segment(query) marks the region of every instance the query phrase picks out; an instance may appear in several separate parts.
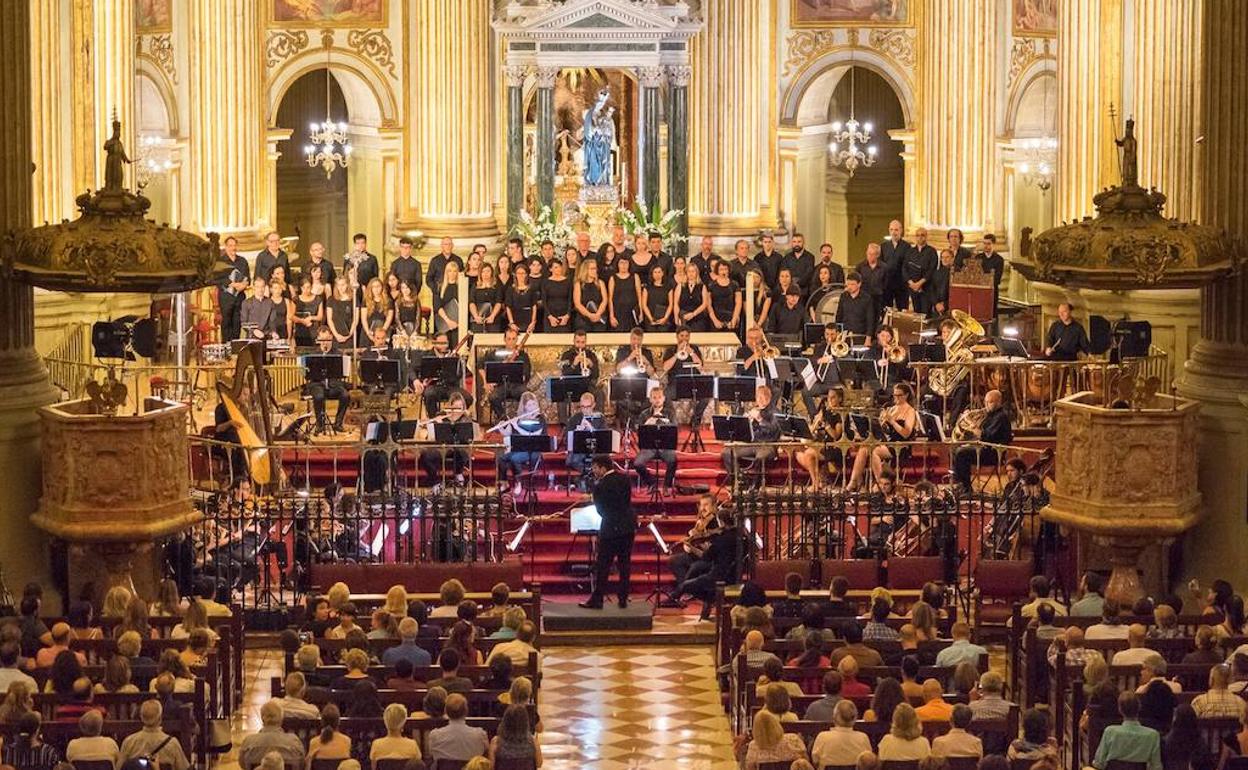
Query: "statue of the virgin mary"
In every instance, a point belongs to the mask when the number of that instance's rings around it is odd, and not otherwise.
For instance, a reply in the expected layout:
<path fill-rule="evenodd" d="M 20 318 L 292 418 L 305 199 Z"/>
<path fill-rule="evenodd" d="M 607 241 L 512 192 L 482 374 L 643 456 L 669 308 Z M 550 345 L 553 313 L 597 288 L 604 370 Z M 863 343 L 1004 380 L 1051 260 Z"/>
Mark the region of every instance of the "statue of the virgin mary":
<path fill-rule="evenodd" d="M 592 187 L 609 187 L 613 185 L 611 152 L 615 141 L 614 108 L 606 106 L 611 93 L 607 87 L 599 91 L 594 105 L 585 111 L 583 118 L 583 131 L 584 185 Z"/>

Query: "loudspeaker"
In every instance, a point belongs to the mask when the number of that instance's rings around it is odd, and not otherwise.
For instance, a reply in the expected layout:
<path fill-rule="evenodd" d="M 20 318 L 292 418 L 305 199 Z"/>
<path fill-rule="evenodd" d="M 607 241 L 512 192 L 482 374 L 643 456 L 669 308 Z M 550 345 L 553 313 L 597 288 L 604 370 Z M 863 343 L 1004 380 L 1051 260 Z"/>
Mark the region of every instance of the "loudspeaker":
<path fill-rule="evenodd" d="M 1113 333 L 1115 340 L 1119 346 L 1120 356 L 1125 357 L 1147 357 L 1151 346 L 1151 323 L 1147 321 L 1118 321 L 1114 326 Z"/>
<path fill-rule="evenodd" d="M 1091 354 L 1100 355 L 1109 350 L 1113 343 L 1113 337 L 1110 322 L 1104 316 L 1092 315 L 1089 319 L 1089 340 Z"/>

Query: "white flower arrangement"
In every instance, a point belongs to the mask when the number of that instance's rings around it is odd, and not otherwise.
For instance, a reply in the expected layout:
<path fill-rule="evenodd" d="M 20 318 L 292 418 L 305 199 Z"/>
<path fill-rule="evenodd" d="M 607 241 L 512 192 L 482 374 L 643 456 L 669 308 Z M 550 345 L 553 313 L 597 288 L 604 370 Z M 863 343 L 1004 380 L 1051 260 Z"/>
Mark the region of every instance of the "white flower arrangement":
<path fill-rule="evenodd" d="M 613 212 L 616 220 L 628 234 L 644 236 L 651 232 L 656 232 L 661 236 L 665 248 L 670 249 L 686 241 L 687 237 L 675 230 L 684 211 L 676 209 L 661 214 L 656 203 L 648 214 L 640 204 L 636 203 L 632 209 L 620 207 Z"/>
<path fill-rule="evenodd" d="M 557 220 L 551 206 L 543 206 L 535 217 L 526 210 L 521 212 L 516 224 L 512 228 L 511 235 L 520 238 L 524 241 L 526 250 L 531 254 L 538 253 L 542 241 L 549 240 L 554 244 L 557 252 L 574 242 L 575 234 L 569 222 Z"/>

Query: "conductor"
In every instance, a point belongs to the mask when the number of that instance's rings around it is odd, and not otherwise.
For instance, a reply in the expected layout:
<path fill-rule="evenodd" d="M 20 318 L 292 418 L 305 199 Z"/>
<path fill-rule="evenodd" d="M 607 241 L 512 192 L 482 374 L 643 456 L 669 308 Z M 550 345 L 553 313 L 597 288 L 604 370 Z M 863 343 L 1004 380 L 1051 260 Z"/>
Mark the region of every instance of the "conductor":
<path fill-rule="evenodd" d="M 597 481 L 593 491 L 593 502 L 601 518 L 595 563 L 593 590 L 588 600 L 578 606 L 588 609 L 602 609 L 604 589 L 608 581 L 611 562 L 616 561 L 619 575 L 617 591 L 619 609 L 627 608 L 630 583 L 631 555 L 637 527 L 637 522 L 631 499 L 631 485 L 626 476 L 616 471 L 610 455 L 596 455 L 592 462 L 592 471 Z"/>

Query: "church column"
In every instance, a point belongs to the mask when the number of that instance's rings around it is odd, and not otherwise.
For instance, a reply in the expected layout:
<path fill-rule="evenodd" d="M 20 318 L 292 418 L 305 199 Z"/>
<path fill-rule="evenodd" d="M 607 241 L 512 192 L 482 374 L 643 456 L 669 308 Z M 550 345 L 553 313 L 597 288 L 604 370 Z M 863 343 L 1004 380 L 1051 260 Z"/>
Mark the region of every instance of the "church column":
<path fill-rule="evenodd" d="M 499 233 L 493 209 L 492 180 L 495 167 L 492 98 L 497 70 L 492 61 L 491 3 L 486 0 L 424 0 L 412 4 L 411 52 L 414 66 L 407 93 L 411 102 L 413 119 L 411 151 L 416 161 L 410 167 L 414 226 L 436 239 L 443 234 L 487 239 Z"/>
<path fill-rule="evenodd" d="M 91 48 L 93 55 L 92 70 L 95 99 L 95 140 L 90 149 L 96 163 L 96 187 L 102 186 L 104 173 L 104 156 L 100 148 L 112 134 L 112 121 L 115 114 L 121 122 L 123 144 L 131 155 L 137 150 L 137 123 L 135 105 L 135 82 L 136 78 L 134 1 L 128 0 L 97 0 L 91 4 L 93 17 Z M 133 171 L 127 170 L 128 184 L 132 182 Z"/>
<path fill-rule="evenodd" d="M 536 115 L 535 153 L 537 165 L 535 179 L 537 195 L 536 200 L 538 208 L 554 205 L 555 147 L 554 114 L 554 86 L 560 69 L 553 67 L 540 67 L 536 74 Z"/>
<path fill-rule="evenodd" d="M 659 199 L 660 181 L 659 175 L 660 109 L 660 90 L 663 84 L 663 69 L 659 67 L 642 67 L 637 70 L 640 87 L 640 176 L 638 188 L 638 196 L 643 202 L 648 212 Z"/>
<path fill-rule="evenodd" d="M 1122 13 L 1121 0 L 1065 0 L 1059 4 L 1058 55 L 1058 150 L 1054 189 L 1057 221 L 1073 221 L 1093 213 L 1092 197 L 1102 189 L 1119 182 L 1116 154 L 1113 149 L 1114 125 L 1108 114 L 1110 105 L 1116 105 L 1119 124 L 1123 118 L 1121 105 Z"/>
<path fill-rule="evenodd" d="M 239 237 L 241 249 L 260 249 L 261 230 L 272 221 L 266 189 L 264 102 L 260 10 L 252 0 L 215 0 L 209 3 L 195 2 L 185 4 L 190 17 L 189 109 L 191 228 Z"/>
<path fill-rule="evenodd" d="M 1202 290 L 1201 336 L 1178 382 L 1179 394 L 1201 401 L 1200 482 L 1205 517 L 1186 538 L 1187 572 L 1206 581 L 1218 576 L 1239 585 L 1248 579 L 1248 565 L 1243 558 L 1242 545 L 1248 537 L 1248 402 L 1248 282 L 1248 270 Z M 1224 228 L 1240 238 L 1248 238 L 1248 177 L 1242 170 L 1248 166 L 1248 105 L 1241 96 L 1248 90 L 1248 50 L 1242 43 L 1248 36 L 1248 5 L 1237 3 L 1212 3 L 1205 6 L 1201 23 L 1200 124 L 1205 140 L 1196 175 L 1200 186 L 1200 222 Z M 1175 45 L 1189 44 L 1180 38 Z"/>
<path fill-rule="evenodd" d="M 776 221 L 764 215 L 771 176 L 768 140 L 771 113 L 767 107 L 773 73 L 767 64 L 770 39 L 770 4 L 751 0 L 703 0 L 704 27 L 691 42 L 690 126 L 689 225 L 693 232 L 727 237 L 754 234 L 761 227 L 775 227 Z"/>
<path fill-rule="evenodd" d="M 524 185 L 525 181 L 523 91 L 526 70 L 524 66 L 510 65 L 504 68 L 507 87 L 507 171 L 506 184 L 507 206 L 507 224 L 509 229 L 514 226 L 524 206 Z"/>
<path fill-rule="evenodd" d="M 999 69 L 996 44 L 950 45 L 948 41 L 957 40 L 968 30 L 986 30 L 990 41 L 998 26 L 998 3 L 957 0 L 928 0 L 928 9 L 922 29 L 924 58 L 920 86 L 926 119 L 919 121 L 918 142 L 919 178 L 923 180 L 919 209 L 906 211 L 912 223 L 942 229 L 957 227 L 973 231 L 992 229 L 993 182 L 996 177 L 995 160 L 996 123 L 984 113 L 984 106 L 997 104 L 997 78 L 990 75 Z"/>
<path fill-rule="evenodd" d="M 1200 215 L 1200 186 L 1196 181 L 1199 127 L 1201 44 L 1199 40 L 1204 0 L 1134 0 L 1134 53 L 1132 105 L 1129 112 L 1135 116 L 1139 151 L 1139 181 L 1142 187 L 1156 187 L 1167 194 L 1166 215 L 1185 221 L 1195 221 Z"/>
<path fill-rule="evenodd" d="M 688 110 L 688 88 L 691 76 L 691 66 L 676 66 L 668 68 L 668 158 L 669 162 L 668 183 L 668 210 L 684 210 L 676 226 L 678 234 L 688 235 L 688 173 L 689 169 L 688 146 L 689 117 Z"/>
<path fill-rule="evenodd" d="M 20 575 L 22 580 L 45 580 L 49 573 L 49 559 L 42 534 L 27 519 L 35 509 L 41 492 L 39 425 L 36 409 L 56 401 L 56 392 L 34 347 L 34 301 L 32 288 L 0 277 L 0 467 L 5 468 L 5 483 L 0 485 L 0 522 L 6 535 L 0 539 L 0 562 L 10 576 Z M 0 3 L 0 106 L 5 117 L 0 136 L 0 233 L 26 228 L 32 225 L 32 179 L 31 6 L 25 2 Z"/>

